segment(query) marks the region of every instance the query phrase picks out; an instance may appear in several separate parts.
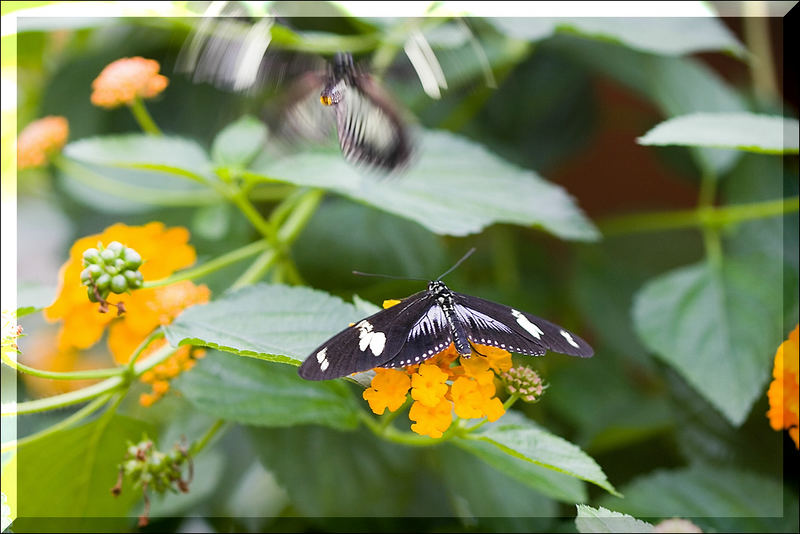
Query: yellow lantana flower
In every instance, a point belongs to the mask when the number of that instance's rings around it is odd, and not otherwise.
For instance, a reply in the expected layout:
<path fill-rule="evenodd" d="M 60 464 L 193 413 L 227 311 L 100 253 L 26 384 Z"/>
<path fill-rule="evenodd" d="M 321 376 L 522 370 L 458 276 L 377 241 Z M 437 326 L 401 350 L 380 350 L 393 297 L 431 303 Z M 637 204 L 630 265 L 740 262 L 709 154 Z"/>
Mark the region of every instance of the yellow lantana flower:
<path fill-rule="evenodd" d="M 61 150 L 66 143 L 69 135 L 69 126 L 66 118 L 59 116 L 48 116 L 31 123 L 20 132 L 17 141 L 17 169 L 21 170 L 45 165 L 53 154 Z"/>
<path fill-rule="evenodd" d="M 91 101 L 94 105 L 106 108 L 113 108 L 123 105 L 129 105 L 137 98 L 151 98 L 159 94 L 167 87 L 169 80 L 164 76 L 159 74 L 160 66 L 157 61 L 140 57 L 118 59 L 106 66 L 100 74 L 92 83 L 92 90 Z"/>
<path fill-rule="evenodd" d="M 408 391 L 411 386 L 411 379 L 407 374 L 399 370 L 393 369 L 375 368 L 376 374 L 371 383 L 371 387 L 366 389 L 363 394 L 363 398 L 367 400 L 373 412 L 379 415 L 384 414 L 386 407 L 391 411 L 395 411 L 401 407 L 405 402 Z"/>
<path fill-rule="evenodd" d="M 452 417 L 451 413 L 452 407 L 451 403 L 445 399 L 441 399 L 435 406 L 429 407 L 416 400 L 412 405 L 409 412 L 409 418 L 413 421 L 417 421 L 410 426 L 413 431 L 421 435 L 427 435 L 433 438 L 440 438 L 449 427 L 452 422 Z"/>
<path fill-rule="evenodd" d="M 430 363 L 424 363 L 419 365 L 418 370 L 412 375 L 411 380 L 412 387 L 411 391 L 411 395 L 414 400 L 430 408 L 436 407 L 444 397 L 448 390 L 446 382 L 448 378 L 448 374 L 442 371 L 437 365 Z"/>
<path fill-rule="evenodd" d="M 798 369 L 800 346 L 798 339 L 800 330 L 799 324 L 778 348 L 774 357 L 773 380 L 767 393 L 769 399 L 770 407 L 767 413 L 771 427 L 776 430 L 787 429 L 796 446 L 800 448 L 798 399 L 800 376 Z"/>

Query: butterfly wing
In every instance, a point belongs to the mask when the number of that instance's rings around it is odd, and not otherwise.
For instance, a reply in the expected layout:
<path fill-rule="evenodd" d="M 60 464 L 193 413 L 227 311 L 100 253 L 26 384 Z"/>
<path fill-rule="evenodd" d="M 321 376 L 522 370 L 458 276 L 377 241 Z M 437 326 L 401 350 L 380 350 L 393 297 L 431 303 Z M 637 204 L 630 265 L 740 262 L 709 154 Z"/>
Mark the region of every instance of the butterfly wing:
<path fill-rule="evenodd" d="M 390 96 L 366 73 L 360 72 L 353 74 L 344 92 L 342 101 L 335 106 L 338 137 L 341 149 L 346 159 L 354 163 L 362 163 L 388 171 L 403 167 L 409 162 L 412 152 L 410 136 L 404 121 L 393 104 Z"/>
<path fill-rule="evenodd" d="M 594 353 L 593 349 L 585 340 L 555 324 L 541 318 L 501 304 L 476 297 L 453 292 L 456 314 L 465 324 L 469 339 L 475 344 L 492 345 L 517 353 L 537 356 L 544 354 L 547 350 L 580 357 L 591 357 Z"/>
<path fill-rule="evenodd" d="M 421 363 L 447 348 L 453 340 L 447 320 L 443 311 L 434 298 L 426 300 L 426 308 L 416 309 L 417 317 L 407 330 L 404 344 L 392 360 L 381 365 L 388 368 L 403 367 L 415 364 Z"/>
<path fill-rule="evenodd" d="M 320 380 L 336 378 L 357 372 L 385 366 L 398 354 L 406 343 L 409 330 L 433 303 L 429 292 L 423 291 L 406 298 L 394 306 L 376 313 L 356 323 L 337 334 L 315 349 L 307 358 L 299 369 L 300 377 L 310 380 Z"/>

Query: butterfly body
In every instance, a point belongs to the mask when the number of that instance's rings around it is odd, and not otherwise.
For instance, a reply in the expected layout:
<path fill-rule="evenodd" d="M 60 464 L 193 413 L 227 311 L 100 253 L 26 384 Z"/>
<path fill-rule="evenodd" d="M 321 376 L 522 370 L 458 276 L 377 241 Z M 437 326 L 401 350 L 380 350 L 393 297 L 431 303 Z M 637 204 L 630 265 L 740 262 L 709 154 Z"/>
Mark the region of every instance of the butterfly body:
<path fill-rule="evenodd" d="M 501 304 L 452 291 L 440 280 L 430 281 L 427 289 L 410 296 L 390 308 L 378 312 L 354 324 L 328 340 L 312 352 L 299 369 L 300 376 L 311 381 L 335 378 L 378 367 L 397 368 L 421 363 L 445 349 L 452 343 L 461 356 L 468 357 L 481 345 L 489 345 L 520 354 L 539 356 L 550 350 L 575 356 L 588 357 L 593 356 L 593 349 L 581 338 L 546 320 Z"/>

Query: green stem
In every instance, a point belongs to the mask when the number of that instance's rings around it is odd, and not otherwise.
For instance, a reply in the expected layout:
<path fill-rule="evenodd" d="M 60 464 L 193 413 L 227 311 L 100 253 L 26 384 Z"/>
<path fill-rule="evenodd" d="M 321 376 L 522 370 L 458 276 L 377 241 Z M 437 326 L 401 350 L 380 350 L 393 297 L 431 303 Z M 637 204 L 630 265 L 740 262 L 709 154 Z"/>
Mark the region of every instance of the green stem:
<path fill-rule="evenodd" d="M 723 257 L 721 239 L 718 226 L 705 223 L 702 228 L 706 253 L 710 264 L 716 268 L 721 267 Z M 717 191 L 717 178 L 714 172 L 710 169 L 705 169 L 702 176 L 698 198 L 698 210 L 703 211 L 713 209 Z"/>
<path fill-rule="evenodd" d="M 226 423 L 225 419 L 218 419 L 208 430 L 205 434 L 190 447 L 188 454 L 191 456 L 198 454 L 211 440 Z"/>
<path fill-rule="evenodd" d="M 4 453 L 16 447 L 20 447 L 26 445 L 44 438 L 69 427 L 78 422 L 84 419 L 105 405 L 108 400 L 112 397 L 112 393 L 107 393 L 97 398 L 70 416 L 38 432 L 17 440 L 12 441 L 2 445 L 0 452 Z"/>
<path fill-rule="evenodd" d="M 212 191 L 206 190 L 169 191 L 138 186 L 107 178 L 76 161 L 61 155 L 54 158 L 53 163 L 57 168 L 71 179 L 89 187 L 115 197 L 158 206 L 176 207 L 209 205 L 219 202 L 219 196 Z"/>
<path fill-rule="evenodd" d="M 423 447 L 432 446 L 442 442 L 450 438 L 447 432 L 440 438 L 432 438 L 414 433 L 401 431 L 392 426 L 384 426 L 372 416 L 363 411 L 359 411 L 359 417 L 364 424 L 377 436 L 393 442 L 409 446 Z"/>
<path fill-rule="evenodd" d="M 316 209 L 324 197 L 325 191 L 320 189 L 315 189 L 307 192 L 299 201 L 278 232 L 278 240 L 285 246 L 290 244 L 297 238 L 316 210 Z"/>
<path fill-rule="evenodd" d="M 34 368 L 13 360 L 7 353 L 2 353 L 2 362 L 15 370 L 28 374 L 42 378 L 61 380 L 71 380 L 102 379 L 120 375 L 124 373 L 125 369 L 120 367 L 115 368 L 65 372 L 47 371 Z"/>
<path fill-rule="evenodd" d="M 279 258 L 279 254 L 273 248 L 262 253 L 235 282 L 231 285 L 231 289 L 237 289 L 254 283 L 261 279 Z"/>
<path fill-rule="evenodd" d="M 18 403 L 15 410 L 2 413 L 2 416 L 12 416 L 47 411 L 77 404 L 123 388 L 128 382 L 128 376 L 116 376 L 78 390 L 55 396 Z M 134 365 L 134 376 L 138 377 L 143 373 L 161 363 L 171 356 L 177 350 L 168 345 L 166 345 L 146 359 Z"/>
<path fill-rule="evenodd" d="M 130 359 L 126 371 L 131 377 L 135 376 L 135 363 L 143 351 L 154 341 L 164 337 L 164 332 L 160 329 L 151 333 L 136 349 Z"/>
<path fill-rule="evenodd" d="M 790 198 L 718 207 L 711 206 L 692 210 L 660 212 L 626 215 L 610 218 L 600 222 L 599 226 L 604 235 L 608 236 L 640 232 L 658 231 L 707 226 L 723 227 L 750 220 L 779 216 L 799 211 L 800 205 L 800 197 L 795 196 Z"/>
<path fill-rule="evenodd" d="M 145 282 L 143 285 L 144 288 L 160 287 L 184 280 L 193 280 L 207 275 L 244 259 L 265 251 L 269 246 L 268 242 L 263 239 L 234 250 L 216 258 L 202 265 L 189 269 L 185 270 L 163 279 Z"/>
<path fill-rule="evenodd" d="M 508 412 L 513 405 L 520 397 L 518 394 L 513 394 L 504 402 L 503 406 L 505 412 Z M 465 428 L 461 433 L 462 436 L 473 432 L 487 423 L 489 419 L 485 419 L 471 427 Z"/>
<path fill-rule="evenodd" d="M 242 191 L 239 191 L 229 196 L 230 200 L 235 204 L 260 234 L 272 243 L 275 238 L 273 229 L 267 221 L 262 216 Z"/>
<path fill-rule="evenodd" d="M 141 98 L 137 97 L 129 105 L 130 108 L 134 117 L 144 132 L 149 134 L 159 136 L 163 134 L 156 124 L 147 110 Z"/>

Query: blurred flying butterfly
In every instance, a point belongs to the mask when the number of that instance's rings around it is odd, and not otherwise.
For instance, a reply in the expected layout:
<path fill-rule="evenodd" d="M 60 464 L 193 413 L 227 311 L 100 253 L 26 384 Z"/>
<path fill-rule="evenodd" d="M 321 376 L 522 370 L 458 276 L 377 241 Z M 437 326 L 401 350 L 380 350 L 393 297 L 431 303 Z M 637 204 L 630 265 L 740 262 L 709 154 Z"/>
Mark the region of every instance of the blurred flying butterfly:
<path fill-rule="evenodd" d="M 473 248 L 450 269 L 428 284 L 427 289 L 410 296 L 391 307 L 359 321 L 337 334 L 315 349 L 299 368 L 300 377 L 310 380 L 332 379 L 378 367 L 387 368 L 398 368 L 420 363 L 432 357 L 453 343 L 460 356 L 469 357 L 472 352 L 481 354 L 476 345 L 488 345 L 524 355 L 542 356 L 547 350 L 580 357 L 591 357 L 594 353 L 592 347 L 578 336 L 551 322 L 508 306 L 452 291 L 440 280 L 473 253 Z"/>

